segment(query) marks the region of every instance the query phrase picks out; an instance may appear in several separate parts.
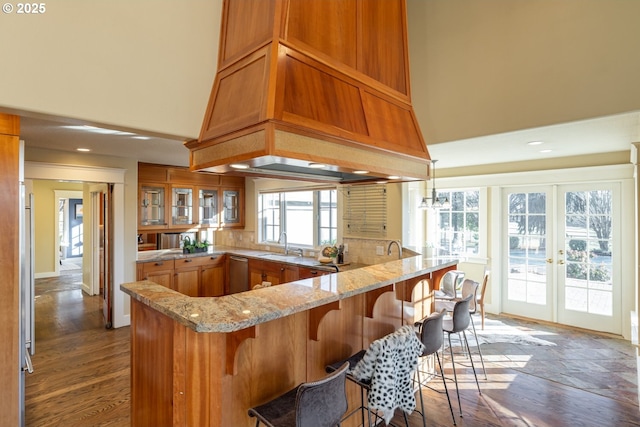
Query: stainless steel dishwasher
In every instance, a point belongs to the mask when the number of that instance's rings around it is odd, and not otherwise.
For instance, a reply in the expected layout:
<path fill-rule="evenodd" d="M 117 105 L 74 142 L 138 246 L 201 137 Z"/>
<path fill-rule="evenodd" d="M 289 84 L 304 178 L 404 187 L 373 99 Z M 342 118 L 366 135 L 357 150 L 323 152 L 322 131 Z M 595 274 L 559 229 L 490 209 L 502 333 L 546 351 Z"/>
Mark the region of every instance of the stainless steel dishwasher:
<path fill-rule="evenodd" d="M 229 261 L 229 293 L 232 294 L 249 290 L 248 281 L 248 259 L 235 256 L 230 256 Z"/>

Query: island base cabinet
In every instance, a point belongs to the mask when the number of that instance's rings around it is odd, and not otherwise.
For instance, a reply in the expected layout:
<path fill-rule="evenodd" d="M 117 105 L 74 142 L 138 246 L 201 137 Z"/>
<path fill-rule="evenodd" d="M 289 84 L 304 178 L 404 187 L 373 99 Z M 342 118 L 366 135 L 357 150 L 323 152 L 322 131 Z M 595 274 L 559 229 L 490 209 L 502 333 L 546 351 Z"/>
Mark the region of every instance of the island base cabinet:
<path fill-rule="evenodd" d="M 253 427 L 256 420 L 246 415 L 249 408 L 268 401 L 303 382 L 316 380 L 325 376 L 325 366 L 367 347 L 374 340 L 414 320 L 403 314 L 408 307 L 397 295 L 394 285 L 372 294 L 361 294 L 230 333 L 198 333 L 136 300 L 132 299 L 132 418 L 132 426 L 166 426 Z M 348 382 L 347 389 L 350 410 L 359 406 L 360 396 L 357 386 Z M 359 417 L 352 417 L 342 426 L 347 427 L 357 426 Z"/>

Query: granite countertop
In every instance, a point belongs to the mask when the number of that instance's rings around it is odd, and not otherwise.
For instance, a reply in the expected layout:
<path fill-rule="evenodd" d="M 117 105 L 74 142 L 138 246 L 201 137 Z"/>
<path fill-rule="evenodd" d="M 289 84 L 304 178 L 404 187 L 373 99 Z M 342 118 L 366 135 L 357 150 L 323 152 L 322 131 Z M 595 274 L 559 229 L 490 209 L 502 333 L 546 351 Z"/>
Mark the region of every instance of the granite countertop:
<path fill-rule="evenodd" d="M 402 259 L 308 279 L 304 279 L 279 285 L 218 297 L 190 297 L 149 281 L 144 281 L 121 284 L 120 289 L 136 300 L 166 315 L 197 332 L 230 332 L 239 330 L 366 292 L 400 281 L 423 275 L 458 264 L 458 259 L 429 259 L 418 255 Z M 207 255 L 214 253 L 231 253 L 247 256 L 246 251 L 236 249 L 222 250 L 216 247 L 217 252 L 212 249 Z"/>
<path fill-rule="evenodd" d="M 207 252 L 184 254 L 181 249 L 170 249 L 138 252 L 137 263 L 169 260 L 188 259 L 186 258 L 226 254 L 282 263 L 306 267 L 315 268 L 331 272 L 335 272 L 335 267 L 331 264 L 321 264 L 316 257 L 304 257 L 297 255 L 286 255 L 279 253 L 215 245 L 216 246 L 210 246 Z M 339 271 L 344 271 L 367 266 L 364 264 L 346 263 L 338 265 Z"/>

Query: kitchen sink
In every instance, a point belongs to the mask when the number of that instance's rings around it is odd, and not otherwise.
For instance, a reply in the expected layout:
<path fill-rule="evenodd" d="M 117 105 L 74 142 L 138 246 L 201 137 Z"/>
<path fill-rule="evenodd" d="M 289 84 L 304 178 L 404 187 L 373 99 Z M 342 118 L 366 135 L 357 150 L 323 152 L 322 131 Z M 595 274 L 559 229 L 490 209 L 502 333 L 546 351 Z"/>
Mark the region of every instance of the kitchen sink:
<path fill-rule="evenodd" d="M 298 262 L 304 259 L 303 257 L 296 255 L 274 254 L 263 254 L 265 255 L 260 255 L 260 258 L 273 259 L 271 260 L 285 261 Z"/>

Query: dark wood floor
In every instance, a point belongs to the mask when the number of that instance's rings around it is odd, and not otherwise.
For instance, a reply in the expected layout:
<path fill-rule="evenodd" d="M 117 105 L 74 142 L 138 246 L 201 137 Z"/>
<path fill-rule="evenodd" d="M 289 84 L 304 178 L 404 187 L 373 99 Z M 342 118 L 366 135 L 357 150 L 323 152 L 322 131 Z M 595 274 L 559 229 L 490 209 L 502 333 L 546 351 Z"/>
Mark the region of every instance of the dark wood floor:
<path fill-rule="evenodd" d="M 578 426 L 640 426 L 640 415 L 638 404 L 635 350 L 628 341 L 611 336 L 510 318 L 501 317 L 502 322 L 526 329 L 530 334 L 545 333 L 544 339 L 557 343 L 555 347 L 496 343 L 482 345 L 489 380 L 481 379 L 482 395 L 478 393 L 469 368 L 462 375 L 461 390 L 464 418 L 456 416 L 457 426 L 533 426 L 537 427 Z M 70 271 L 55 279 L 40 279 L 36 281 L 36 330 L 37 352 L 33 359 L 35 372 L 27 377 L 26 400 L 26 419 L 28 427 L 65 426 L 129 426 L 130 397 L 129 370 L 129 327 L 106 331 L 102 318 L 100 297 L 85 296 L 80 289 L 80 274 Z M 445 396 L 430 390 L 424 390 L 428 426 L 452 426 Z M 422 427 L 422 419 L 415 413 L 410 416 L 410 427 Z M 454 411 L 457 407 L 453 391 Z"/>

